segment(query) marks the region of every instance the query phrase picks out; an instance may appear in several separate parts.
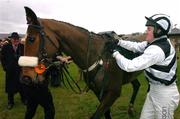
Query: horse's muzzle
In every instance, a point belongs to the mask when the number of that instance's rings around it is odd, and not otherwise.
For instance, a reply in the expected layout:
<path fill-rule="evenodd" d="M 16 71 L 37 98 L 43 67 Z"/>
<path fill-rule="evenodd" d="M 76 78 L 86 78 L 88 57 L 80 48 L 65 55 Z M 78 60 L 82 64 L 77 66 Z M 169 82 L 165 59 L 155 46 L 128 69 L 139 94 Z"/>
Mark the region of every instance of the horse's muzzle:
<path fill-rule="evenodd" d="M 32 84 L 32 80 L 31 77 L 27 76 L 22 76 L 22 78 L 20 80 L 21 83 L 28 85 Z"/>

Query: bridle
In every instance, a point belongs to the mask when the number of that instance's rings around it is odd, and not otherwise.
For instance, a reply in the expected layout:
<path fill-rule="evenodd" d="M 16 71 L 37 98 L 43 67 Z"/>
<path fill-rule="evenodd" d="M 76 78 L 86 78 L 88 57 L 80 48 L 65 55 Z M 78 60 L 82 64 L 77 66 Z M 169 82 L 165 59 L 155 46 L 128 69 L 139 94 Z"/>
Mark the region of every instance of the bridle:
<path fill-rule="evenodd" d="M 37 29 L 40 36 L 40 41 L 38 53 L 38 57 L 37 55 L 39 61 L 37 62 L 42 63 L 47 65 L 47 68 L 51 66 L 53 63 L 52 58 L 48 57 L 48 54 L 46 49 L 45 48 L 45 44 L 48 40 L 57 51 L 55 54 L 56 56 L 60 54 L 61 54 L 60 49 L 47 35 L 44 31 L 43 28 L 44 30 L 43 26 L 39 25 L 31 25 L 31 24 L 27 27 L 31 27 Z M 32 41 L 28 41 L 28 43 L 34 42 Z"/>

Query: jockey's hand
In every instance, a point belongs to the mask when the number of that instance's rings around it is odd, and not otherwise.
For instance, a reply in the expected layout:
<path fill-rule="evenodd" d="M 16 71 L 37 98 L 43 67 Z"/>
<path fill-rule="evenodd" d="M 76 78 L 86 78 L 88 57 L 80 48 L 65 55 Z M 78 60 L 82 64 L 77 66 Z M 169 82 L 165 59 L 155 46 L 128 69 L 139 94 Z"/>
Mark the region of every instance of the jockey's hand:
<path fill-rule="evenodd" d="M 118 39 L 114 39 L 112 42 L 113 44 L 118 45 L 119 41 Z"/>
<path fill-rule="evenodd" d="M 113 56 L 114 58 L 120 53 L 116 50 L 114 50 L 112 54 L 112 58 Z"/>
<path fill-rule="evenodd" d="M 106 42 L 106 45 L 105 43 L 107 50 L 111 53 L 113 53 L 113 50 L 117 47 L 119 40 L 115 39 L 116 40 Z"/>
<path fill-rule="evenodd" d="M 119 51 L 116 49 L 110 49 L 109 51 L 112 55 L 112 57 L 114 53 Z"/>
<path fill-rule="evenodd" d="M 109 49 L 109 51 L 108 49 L 109 53 L 113 54 L 114 50 L 115 49 Z"/>

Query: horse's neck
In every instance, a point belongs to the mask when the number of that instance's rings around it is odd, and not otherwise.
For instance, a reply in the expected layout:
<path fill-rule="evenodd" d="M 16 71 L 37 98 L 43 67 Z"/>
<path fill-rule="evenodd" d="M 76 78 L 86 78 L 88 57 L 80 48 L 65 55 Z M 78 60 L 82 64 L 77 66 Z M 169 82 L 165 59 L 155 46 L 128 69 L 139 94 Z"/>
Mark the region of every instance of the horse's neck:
<path fill-rule="evenodd" d="M 98 37 L 97 35 L 89 33 L 88 31 L 82 28 L 77 27 L 63 22 L 52 22 L 52 25 L 48 25 L 53 27 L 49 27 L 54 33 L 54 34 L 59 37 L 56 39 L 58 39 L 60 43 L 60 48 L 61 46 L 64 53 L 71 56 L 76 64 L 81 68 L 83 69 L 87 69 L 90 66 L 96 61 L 97 61 L 101 51 L 103 43 L 103 40 Z"/>

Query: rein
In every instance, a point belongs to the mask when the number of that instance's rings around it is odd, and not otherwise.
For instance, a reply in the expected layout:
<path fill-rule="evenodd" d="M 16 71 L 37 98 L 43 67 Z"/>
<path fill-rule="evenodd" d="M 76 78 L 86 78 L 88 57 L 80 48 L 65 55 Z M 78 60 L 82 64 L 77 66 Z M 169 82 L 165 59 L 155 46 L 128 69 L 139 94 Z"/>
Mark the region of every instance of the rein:
<path fill-rule="evenodd" d="M 64 79 L 65 78 L 67 82 L 67 83 L 71 89 L 71 90 L 77 94 L 81 94 L 82 92 L 81 88 L 80 87 L 77 83 L 73 78 L 69 72 L 67 68 L 67 63 L 62 63 L 59 61 L 54 61 L 56 62 L 52 62 L 54 63 L 52 64 L 48 67 L 54 66 L 58 67 L 60 74 L 60 78 L 63 83 L 64 86 L 68 89 L 68 88 Z M 71 82 L 73 82 L 74 83 L 78 90 L 77 90 L 72 86 Z"/>

